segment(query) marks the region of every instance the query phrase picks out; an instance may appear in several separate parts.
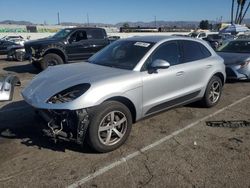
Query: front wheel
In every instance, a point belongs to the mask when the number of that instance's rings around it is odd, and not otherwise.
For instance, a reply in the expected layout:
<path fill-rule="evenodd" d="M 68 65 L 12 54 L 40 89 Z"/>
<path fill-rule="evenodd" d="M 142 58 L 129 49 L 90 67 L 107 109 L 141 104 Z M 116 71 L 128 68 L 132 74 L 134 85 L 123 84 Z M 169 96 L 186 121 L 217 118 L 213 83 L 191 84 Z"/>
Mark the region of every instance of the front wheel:
<path fill-rule="evenodd" d="M 216 105 L 219 101 L 221 96 L 222 90 L 222 83 L 221 79 L 217 76 L 213 76 L 210 80 L 207 86 L 206 91 L 202 100 L 203 105 L 206 107 L 212 107 Z"/>
<path fill-rule="evenodd" d="M 127 139 L 130 133 L 132 126 L 132 117 L 129 109 L 123 104 L 119 102 L 113 101 L 107 101 L 102 104 L 95 109 L 90 114 L 90 123 L 88 133 L 88 142 L 91 147 L 95 150 L 99 152 L 108 152 L 114 150 L 122 145 Z"/>
<path fill-rule="evenodd" d="M 63 64 L 63 60 L 59 55 L 52 53 L 48 53 L 50 54 L 47 54 L 44 56 L 42 61 L 41 62 L 41 67 L 44 71 L 47 67 L 48 69 L 48 66 L 53 66 L 61 64 Z"/>

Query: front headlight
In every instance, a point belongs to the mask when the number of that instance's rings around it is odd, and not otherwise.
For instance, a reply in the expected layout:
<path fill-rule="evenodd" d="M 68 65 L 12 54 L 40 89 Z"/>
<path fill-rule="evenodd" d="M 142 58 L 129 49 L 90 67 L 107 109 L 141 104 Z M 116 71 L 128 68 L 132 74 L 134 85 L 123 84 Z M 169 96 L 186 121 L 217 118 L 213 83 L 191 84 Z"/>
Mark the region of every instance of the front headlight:
<path fill-rule="evenodd" d="M 25 49 L 21 48 L 22 49 L 16 49 L 16 52 L 25 52 Z"/>
<path fill-rule="evenodd" d="M 50 98 L 47 102 L 48 103 L 54 104 L 70 102 L 81 96 L 83 94 L 90 88 L 90 84 L 86 83 L 85 84 L 81 84 L 73 86 L 62 91 L 56 94 Z"/>
<path fill-rule="evenodd" d="M 250 64 L 250 60 L 246 60 L 246 61 L 240 64 L 240 68 L 243 68 L 249 65 Z"/>

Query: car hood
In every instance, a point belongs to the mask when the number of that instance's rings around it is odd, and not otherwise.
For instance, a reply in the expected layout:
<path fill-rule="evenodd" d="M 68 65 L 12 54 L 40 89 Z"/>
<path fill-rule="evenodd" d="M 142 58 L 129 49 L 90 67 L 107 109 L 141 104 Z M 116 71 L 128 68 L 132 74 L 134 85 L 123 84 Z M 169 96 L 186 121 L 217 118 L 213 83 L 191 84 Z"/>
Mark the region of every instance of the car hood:
<path fill-rule="evenodd" d="M 98 84 L 103 83 L 103 84 L 108 83 L 126 79 L 127 78 L 132 78 L 129 76 L 137 73 L 134 71 L 120 69 L 103 66 L 82 62 L 80 63 L 76 63 L 64 65 L 61 65 L 50 67 L 36 76 L 28 85 L 22 92 L 22 94 L 26 100 L 28 102 L 32 104 L 32 100 L 36 99 L 36 103 L 42 102 L 43 103 L 51 97 L 56 94 L 68 88 L 79 84 L 88 83 L 93 87 Z"/>
<path fill-rule="evenodd" d="M 225 66 L 226 65 L 228 65 L 239 64 L 243 62 L 249 58 L 250 58 L 250 54 L 248 53 L 236 53 L 222 52 L 218 52 L 216 53 L 224 59 Z"/>
<path fill-rule="evenodd" d="M 58 42 L 62 41 L 64 39 L 59 38 L 47 37 L 48 38 L 44 38 L 35 40 L 31 40 L 24 43 L 24 45 L 28 46 L 39 45 L 44 45 L 45 43 L 45 45 Z"/>

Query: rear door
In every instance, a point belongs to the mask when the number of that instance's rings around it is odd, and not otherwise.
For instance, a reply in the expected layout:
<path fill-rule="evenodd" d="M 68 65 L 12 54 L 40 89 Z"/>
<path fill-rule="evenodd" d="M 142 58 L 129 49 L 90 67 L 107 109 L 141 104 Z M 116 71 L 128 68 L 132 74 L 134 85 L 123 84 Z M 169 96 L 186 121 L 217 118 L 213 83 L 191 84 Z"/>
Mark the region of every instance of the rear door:
<path fill-rule="evenodd" d="M 182 54 L 181 55 L 181 64 L 182 70 L 185 75 L 185 79 L 183 81 L 183 85 L 184 83 L 185 87 L 183 87 L 181 92 L 186 95 L 200 91 L 204 88 L 206 81 L 208 73 L 212 68 L 213 64 L 210 58 L 211 54 L 207 48 L 202 44 L 199 42 L 187 40 L 178 41 L 180 44 Z"/>

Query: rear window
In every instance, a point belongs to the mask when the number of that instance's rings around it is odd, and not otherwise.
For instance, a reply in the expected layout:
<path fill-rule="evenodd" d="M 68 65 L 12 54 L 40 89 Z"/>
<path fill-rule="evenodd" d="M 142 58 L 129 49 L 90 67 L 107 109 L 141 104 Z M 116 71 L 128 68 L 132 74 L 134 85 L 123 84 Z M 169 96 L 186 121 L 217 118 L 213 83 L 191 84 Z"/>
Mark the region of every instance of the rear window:
<path fill-rule="evenodd" d="M 198 42 L 192 41 L 181 41 L 182 43 L 183 53 L 183 57 L 182 62 L 184 63 L 199 60 L 212 56 L 210 52 L 205 46 Z"/>
<path fill-rule="evenodd" d="M 88 39 L 104 39 L 104 31 L 100 29 L 91 29 L 93 30 L 88 30 L 87 33 Z"/>

